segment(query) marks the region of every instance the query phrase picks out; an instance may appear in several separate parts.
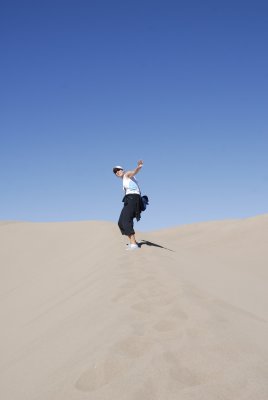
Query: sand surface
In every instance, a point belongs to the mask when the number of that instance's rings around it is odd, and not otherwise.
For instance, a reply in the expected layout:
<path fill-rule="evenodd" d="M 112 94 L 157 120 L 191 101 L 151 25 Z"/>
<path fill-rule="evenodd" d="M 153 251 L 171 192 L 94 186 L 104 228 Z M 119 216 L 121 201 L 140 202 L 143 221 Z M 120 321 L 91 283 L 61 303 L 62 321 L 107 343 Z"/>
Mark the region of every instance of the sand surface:
<path fill-rule="evenodd" d="M 0 222 L 0 323 L 0 398 L 4 400 L 228 400 L 268 400 L 268 215 L 248 219 L 203 223 L 146 233 L 136 233 L 143 246 L 137 251 L 129 252 L 125 250 L 126 239 L 120 235 L 117 225 L 109 222 L 42 223 Z"/>

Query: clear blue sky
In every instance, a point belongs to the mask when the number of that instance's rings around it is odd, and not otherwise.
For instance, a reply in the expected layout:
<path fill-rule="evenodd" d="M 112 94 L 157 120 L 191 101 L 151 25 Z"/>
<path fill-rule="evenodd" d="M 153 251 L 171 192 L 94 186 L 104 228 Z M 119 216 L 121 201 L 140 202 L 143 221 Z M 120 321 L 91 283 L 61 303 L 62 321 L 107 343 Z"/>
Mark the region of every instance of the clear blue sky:
<path fill-rule="evenodd" d="M 268 3 L 255 1 L 151 1 L 65 0 L 27 1 L 1 1 L 0 29 L 1 45 L 0 102 L 0 220 L 56 221 L 79 220 L 108 220 L 117 222 L 121 207 L 122 192 L 121 181 L 113 176 L 112 167 L 119 163 L 127 169 L 135 168 L 137 159 L 144 159 L 144 169 L 137 177 L 144 193 L 150 197 L 150 206 L 136 227 L 142 231 L 201 221 L 252 216 L 268 212 Z"/>

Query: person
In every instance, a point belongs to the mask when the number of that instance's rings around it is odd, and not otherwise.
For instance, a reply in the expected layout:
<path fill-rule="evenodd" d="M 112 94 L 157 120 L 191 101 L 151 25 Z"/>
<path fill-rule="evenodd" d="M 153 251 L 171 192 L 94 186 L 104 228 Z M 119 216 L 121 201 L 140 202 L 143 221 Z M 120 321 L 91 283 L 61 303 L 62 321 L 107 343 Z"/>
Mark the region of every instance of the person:
<path fill-rule="evenodd" d="M 125 195 L 123 199 L 124 205 L 119 218 L 118 223 L 119 228 L 122 234 L 128 236 L 130 242 L 126 250 L 135 250 L 139 248 L 138 244 L 135 237 L 134 222 L 135 217 L 139 222 L 141 210 L 141 192 L 137 181 L 135 175 L 140 171 L 143 166 L 143 161 L 139 160 L 135 169 L 130 171 L 126 171 L 120 166 L 115 166 L 113 169 L 113 173 L 119 178 L 123 179 L 123 188 L 125 192 Z"/>

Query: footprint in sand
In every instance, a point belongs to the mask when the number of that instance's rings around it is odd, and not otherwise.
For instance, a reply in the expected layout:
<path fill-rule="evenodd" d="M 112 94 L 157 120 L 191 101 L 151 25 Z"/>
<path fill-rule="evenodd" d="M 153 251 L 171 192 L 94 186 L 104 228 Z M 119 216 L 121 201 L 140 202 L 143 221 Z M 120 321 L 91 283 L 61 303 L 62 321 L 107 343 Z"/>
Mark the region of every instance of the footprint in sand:
<path fill-rule="evenodd" d="M 127 282 L 121 285 L 120 288 L 121 289 L 132 289 L 138 286 L 138 282 L 132 281 L 128 281 L 130 282 Z"/>
<path fill-rule="evenodd" d="M 154 325 L 154 329 L 159 332 L 166 332 L 173 331 L 177 329 L 177 324 L 173 321 L 167 320 L 163 320 L 158 322 Z"/>
<path fill-rule="evenodd" d="M 108 384 L 115 379 L 124 374 L 130 369 L 134 359 L 144 355 L 151 346 L 152 342 L 143 338 L 131 336 L 118 342 L 111 347 L 111 352 L 108 357 L 104 361 L 97 363 L 83 372 L 75 384 L 75 388 L 80 391 L 87 392 L 96 390 Z"/>
<path fill-rule="evenodd" d="M 185 320 L 189 319 L 188 315 L 182 310 L 178 307 L 174 307 L 171 311 L 171 315 L 177 319 L 181 320 Z"/>
<path fill-rule="evenodd" d="M 154 382 L 149 381 L 145 383 L 144 383 L 142 387 L 138 389 L 136 393 L 135 392 L 131 398 L 131 400 L 139 400 L 143 399 L 150 400 L 155 400 L 159 398 L 157 392 Z"/>
<path fill-rule="evenodd" d="M 134 322 L 131 324 L 132 328 L 132 331 L 133 335 L 138 336 L 144 336 L 146 332 L 146 324 L 140 322 L 140 319 L 138 322 Z"/>
<path fill-rule="evenodd" d="M 119 301 L 124 298 L 130 294 L 130 291 L 124 290 L 122 290 L 110 300 L 114 303 L 115 303 Z"/>
<path fill-rule="evenodd" d="M 133 336 L 130 337 L 125 339 L 117 343 L 113 346 L 113 351 L 117 353 L 119 355 L 124 356 L 130 359 L 138 358 L 139 357 L 145 354 L 152 345 L 152 341 L 144 338 Z"/>
<path fill-rule="evenodd" d="M 119 289 L 117 294 L 111 299 L 113 303 L 119 301 L 126 296 L 127 296 L 132 293 L 134 289 L 138 286 L 138 282 L 127 282 L 123 284 L 122 284 Z"/>
<path fill-rule="evenodd" d="M 151 303 L 145 302 L 140 302 L 132 305 L 131 308 L 136 311 L 143 313 L 151 313 L 153 309 L 153 307 Z"/>
<path fill-rule="evenodd" d="M 182 363 L 181 359 L 170 353 L 165 353 L 164 356 L 165 361 L 169 364 L 169 376 L 171 379 L 176 381 L 178 385 L 182 388 L 190 387 L 199 385 L 205 382 L 206 380 L 205 376 L 202 376 L 202 374 L 196 372 L 193 367 L 187 366 Z"/>
<path fill-rule="evenodd" d="M 147 294 L 143 296 L 144 300 L 134 304 L 132 306 L 133 309 L 138 311 L 145 312 L 151 312 L 153 308 L 165 307 L 170 305 L 175 302 L 174 301 L 174 297 L 163 291 L 160 291 L 154 290 L 151 292 L 147 292 Z"/>
<path fill-rule="evenodd" d="M 172 368 L 171 368 L 169 372 L 170 378 L 171 378 L 177 381 L 182 388 L 195 386 L 199 385 L 204 382 L 203 381 L 199 376 L 190 369 L 177 365 Z"/>
<path fill-rule="evenodd" d="M 110 383 L 114 379 L 125 372 L 129 368 L 129 364 L 122 359 L 111 357 L 98 364 L 97 363 L 83 372 L 75 384 L 75 388 L 80 391 L 87 392 L 93 391 L 98 389 Z"/>

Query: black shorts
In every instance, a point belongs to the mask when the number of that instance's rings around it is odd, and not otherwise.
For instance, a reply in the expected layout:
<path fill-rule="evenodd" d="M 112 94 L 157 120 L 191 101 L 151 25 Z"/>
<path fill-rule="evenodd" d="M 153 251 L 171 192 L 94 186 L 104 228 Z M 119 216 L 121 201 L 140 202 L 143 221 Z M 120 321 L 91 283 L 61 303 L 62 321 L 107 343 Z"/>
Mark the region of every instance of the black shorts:
<path fill-rule="evenodd" d="M 134 227 L 134 218 L 136 218 L 140 200 L 140 195 L 136 194 L 129 194 L 131 195 L 126 195 L 124 198 L 124 206 L 122 210 L 118 221 L 118 225 L 122 234 L 122 235 L 126 235 L 128 236 L 134 234 L 135 234 Z"/>

